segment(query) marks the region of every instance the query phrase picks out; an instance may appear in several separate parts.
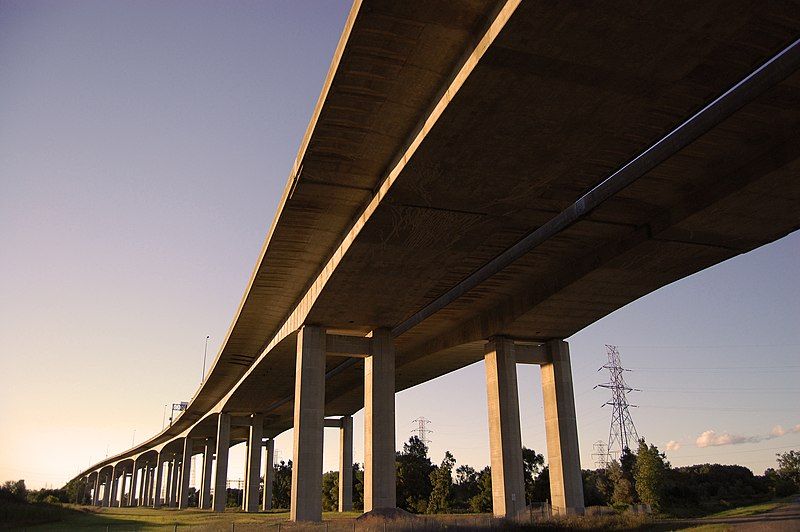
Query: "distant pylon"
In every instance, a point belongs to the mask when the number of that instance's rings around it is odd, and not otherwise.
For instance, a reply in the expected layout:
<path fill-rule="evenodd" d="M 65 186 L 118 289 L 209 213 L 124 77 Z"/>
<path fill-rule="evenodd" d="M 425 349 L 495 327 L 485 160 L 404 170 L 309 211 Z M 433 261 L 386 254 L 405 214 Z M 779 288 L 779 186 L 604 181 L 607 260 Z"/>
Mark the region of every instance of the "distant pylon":
<path fill-rule="evenodd" d="M 591 455 L 595 463 L 596 469 L 603 469 L 607 467 L 609 458 L 606 443 L 601 440 L 597 440 L 593 445 L 594 452 Z"/>
<path fill-rule="evenodd" d="M 622 367 L 619 352 L 617 346 L 606 345 L 608 362 L 597 371 L 608 368 L 610 375 L 609 382 L 595 386 L 612 390 L 612 399 L 602 406 L 608 405 L 613 407 L 607 447 L 606 451 L 609 457 L 616 458 L 620 457 L 624 449 L 630 449 L 630 445 L 638 442 L 638 435 L 628 408 L 637 405 L 629 405 L 627 398 L 627 393 L 640 390 L 629 387 L 624 380 L 623 373 L 628 370 Z"/>
<path fill-rule="evenodd" d="M 432 441 L 426 436 L 434 431 L 427 429 L 427 424 L 431 423 L 431 421 L 423 417 L 419 417 L 411 422 L 417 424 L 417 428 L 411 431 L 416 432 L 419 439 L 423 444 L 427 445 Z"/>

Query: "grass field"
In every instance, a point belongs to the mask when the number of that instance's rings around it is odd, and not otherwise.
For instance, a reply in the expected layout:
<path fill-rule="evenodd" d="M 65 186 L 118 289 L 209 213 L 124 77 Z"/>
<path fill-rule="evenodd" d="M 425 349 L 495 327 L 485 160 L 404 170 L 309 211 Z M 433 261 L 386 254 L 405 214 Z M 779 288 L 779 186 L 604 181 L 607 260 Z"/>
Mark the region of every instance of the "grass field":
<path fill-rule="evenodd" d="M 782 502 L 778 501 L 761 503 L 743 506 L 719 512 L 706 516 L 706 518 L 717 518 L 744 517 L 754 515 L 770 511 L 775 509 L 780 506 L 781 506 Z"/>

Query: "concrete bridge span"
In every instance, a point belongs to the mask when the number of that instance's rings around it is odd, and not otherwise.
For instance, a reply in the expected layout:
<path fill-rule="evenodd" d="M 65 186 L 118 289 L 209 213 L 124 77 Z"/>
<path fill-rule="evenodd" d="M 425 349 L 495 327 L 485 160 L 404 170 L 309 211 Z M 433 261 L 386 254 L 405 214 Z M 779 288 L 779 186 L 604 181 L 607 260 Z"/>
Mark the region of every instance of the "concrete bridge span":
<path fill-rule="evenodd" d="M 132 473 L 129 503 L 186 507 L 190 456 L 203 453 L 200 507 L 211 508 L 211 491 L 224 490 L 229 445 L 248 441 L 248 478 L 244 508 L 256 511 L 263 449 L 279 433 L 294 427 L 293 520 L 321 519 L 322 432 L 326 425 L 340 427 L 343 472 L 352 461 L 352 413 L 365 408 L 365 510 L 394 507 L 394 393 L 485 359 L 495 515 L 513 515 L 524 508 L 515 363 L 541 364 L 553 504 L 561 513 L 580 512 L 583 506 L 569 352 L 563 339 L 628 303 L 674 281 L 775 240 L 800 227 L 800 72 L 800 6 L 791 2 L 676 2 L 604 8 L 561 3 L 505 1 L 403 2 L 374 0 L 354 3 L 276 215 L 238 311 L 213 366 L 185 412 L 164 432 L 85 471 L 96 504 L 121 501 L 126 475 Z"/>

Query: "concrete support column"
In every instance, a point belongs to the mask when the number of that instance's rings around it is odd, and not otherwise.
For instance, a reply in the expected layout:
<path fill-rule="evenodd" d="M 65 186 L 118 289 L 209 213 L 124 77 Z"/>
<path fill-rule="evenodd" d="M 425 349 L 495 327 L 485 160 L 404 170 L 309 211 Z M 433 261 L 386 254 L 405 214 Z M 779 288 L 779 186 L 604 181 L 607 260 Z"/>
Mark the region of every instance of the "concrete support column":
<path fill-rule="evenodd" d="M 155 463 L 150 469 L 150 476 L 148 496 L 147 502 L 147 506 L 152 507 L 154 503 L 155 493 L 155 487 L 156 467 Z M 156 458 L 156 464 L 158 463 L 157 460 Z"/>
<path fill-rule="evenodd" d="M 247 467 L 245 484 L 244 509 L 245 512 L 257 512 L 259 509 L 259 490 L 261 466 L 262 441 L 263 433 L 263 414 L 252 414 L 250 420 L 250 428 L 247 451 Z"/>
<path fill-rule="evenodd" d="M 110 497 L 112 486 L 112 482 L 113 468 L 110 472 L 106 474 L 104 488 L 103 492 L 102 507 L 109 507 L 111 498 Z"/>
<path fill-rule="evenodd" d="M 112 507 L 115 505 L 117 493 L 117 480 L 118 482 L 117 473 L 117 465 L 113 466 L 110 478 L 110 496 L 108 502 L 108 507 Z"/>
<path fill-rule="evenodd" d="M 137 499 L 136 504 L 138 506 L 142 506 L 145 493 L 145 488 L 147 480 L 147 462 L 141 467 L 140 476 L 141 477 L 139 482 Z"/>
<path fill-rule="evenodd" d="M 163 470 L 164 460 L 163 453 L 159 452 L 156 461 L 155 480 L 152 507 L 155 508 L 160 508 L 162 504 L 161 497 L 163 482 Z"/>
<path fill-rule="evenodd" d="M 180 464 L 176 455 L 173 455 L 172 462 L 172 472 L 169 492 L 168 507 L 177 507 L 178 490 L 180 474 Z"/>
<path fill-rule="evenodd" d="M 365 384 L 364 417 L 365 439 L 364 445 L 365 467 L 364 490 L 364 511 L 396 507 L 395 436 L 395 354 L 392 336 L 388 329 L 378 329 L 373 331 L 372 344 L 372 355 L 365 359 Z"/>
<path fill-rule="evenodd" d="M 563 515 L 584 514 L 584 502 L 573 388 L 568 343 L 561 340 L 553 340 L 546 343 L 550 363 L 541 364 L 541 380 L 543 397 L 548 459 L 550 474 L 551 503 L 554 512 Z"/>
<path fill-rule="evenodd" d="M 116 503 L 118 507 L 123 507 L 125 504 L 125 494 L 127 479 L 127 471 L 123 468 L 120 476 L 119 489 L 119 494 L 117 503 Z"/>
<path fill-rule="evenodd" d="M 264 444 L 265 452 L 264 463 L 265 461 L 264 474 L 264 490 L 262 504 L 262 510 L 267 511 L 272 509 L 272 502 L 274 475 L 274 456 L 275 452 L 274 445 L 274 439 L 270 437 Z"/>
<path fill-rule="evenodd" d="M 99 505 L 99 501 L 100 479 L 100 475 L 98 470 L 95 477 L 95 483 L 92 496 L 92 505 L 95 506 Z"/>
<path fill-rule="evenodd" d="M 216 453 L 213 510 L 216 512 L 223 512 L 225 508 L 227 496 L 226 491 L 229 449 L 230 443 L 230 414 L 226 413 L 219 413 L 218 428 L 216 442 L 217 446 Z"/>
<path fill-rule="evenodd" d="M 181 510 L 187 508 L 189 499 L 188 495 L 192 460 L 193 448 L 193 440 L 187 436 L 184 440 L 183 456 L 182 460 L 180 486 L 178 506 Z"/>
<path fill-rule="evenodd" d="M 149 461 L 144 464 L 142 471 L 142 481 L 143 485 L 142 490 L 141 499 L 138 506 L 149 506 L 149 497 L 151 481 L 150 470 L 150 465 Z"/>
<path fill-rule="evenodd" d="M 325 382 L 325 346 L 326 338 L 324 329 L 316 326 L 303 326 L 297 334 L 296 377 L 294 400 L 294 436 L 290 520 L 320 522 L 322 518 L 321 492 L 322 482 Z"/>
<path fill-rule="evenodd" d="M 132 507 L 136 505 L 136 497 L 137 475 L 137 468 L 135 460 L 132 466 L 131 477 L 131 481 L 128 502 L 128 506 Z"/>
<path fill-rule="evenodd" d="M 165 495 L 163 504 L 168 507 L 170 506 L 170 496 L 172 484 L 173 474 L 173 462 L 171 458 L 166 461 L 166 466 L 167 472 L 165 488 Z"/>
<path fill-rule="evenodd" d="M 202 468 L 202 478 L 198 503 L 201 509 L 209 509 L 211 506 L 211 492 L 212 468 L 215 442 L 214 438 L 207 438 L 204 442 L 204 446 Z"/>
<path fill-rule="evenodd" d="M 485 363 L 488 409 L 492 484 L 493 512 L 496 517 L 517 517 L 526 509 L 518 392 L 516 368 L 516 359 L 513 340 L 502 338 L 492 338 L 485 346 Z"/>
<path fill-rule="evenodd" d="M 339 492 L 338 496 L 339 508 L 339 512 L 350 511 L 353 509 L 352 495 L 353 483 L 353 419 L 351 415 L 342 416 L 340 431 L 339 476 Z"/>

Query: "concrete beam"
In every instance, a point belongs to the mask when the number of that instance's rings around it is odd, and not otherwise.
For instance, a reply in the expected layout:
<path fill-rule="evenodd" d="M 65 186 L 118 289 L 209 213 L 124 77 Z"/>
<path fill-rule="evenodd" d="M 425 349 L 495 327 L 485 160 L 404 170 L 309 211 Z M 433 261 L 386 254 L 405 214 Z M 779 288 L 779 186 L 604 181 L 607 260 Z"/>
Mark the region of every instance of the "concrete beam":
<path fill-rule="evenodd" d="M 217 446 L 216 451 L 215 474 L 214 488 L 213 509 L 216 512 L 223 512 L 225 508 L 227 500 L 227 478 L 228 460 L 230 441 L 230 414 L 224 412 L 219 414 L 217 435 L 216 442 Z"/>
<path fill-rule="evenodd" d="M 257 512 L 259 509 L 259 492 L 261 465 L 263 426 L 263 414 L 252 414 L 251 420 L 247 452 L 247 463 L 246 480 L 244 502 L 244 512 Z"/>
<path fill-rule="evenodd" d="M 514 346 L 515 356 L 517 364 L 531 364 L 540 365 L 550 362 L 549 354 L 544 344 L 532 344 L 520 343 L 515 341 Z"/>
<path fill-rule="evenodd" d="M 372 351 L 372 339 L 368 337 L 363 337 L 343 335 L 326 334 L 326 352 L 328 355 L 364 358 L 371 355 Z"/>
<path fill-rule="evenodd" d="M 272 500 L 274 476 L 274 456 L 275 452 L 274 445 L 274 439 L 270 438 L 264 442 L 265 455 L 264 480 L 264 491 L 262 503 L 262 510 L 267 511 L 272 509 Z"/>
<path fill-rule="evenodd" d="M 387 329 L 376 329 L 373 333 L 373 355 L 365 359 L 364 408 L 364 418 L 365 440 L 364 445 L 365 467 L 364 490 L 364 512 L 396 507 L 395 436 L 395 351 L 391 332 Z"/>
<path fill-rule="evenodd" d="M 319 522 L 322 518 L 321 500 L 325 389 L 325 331 L 317 326 L 303 326 L 297 334 L 296 377 L 294 400 L 294 436 L 290 520 L 295 521 L 308 521 Z"/>
<path fill-rule="evenodd" d="M 327 428 L 342 428 L 343 418 L 325 418 L 324 421 L 324 427 Z"/>
<path fill-rule="evenodd" d="M 493 512 L 496 517 L 517 517 L 526 510 L 524 483 L 516 362 L 514 341 L 507 338 L 492 338 L 485 346 L 485 364 L 488 408 L 492 486 Z"/>
<path fill-rule="evenodd" d="M 193 450 L 193 440 L 188 436 L 184 438 L 183 455 L 182 461 L 178 507 L 182 509 L 188 508 L 188 496 Z"/>
<path fill-rule="evenodd" d="M 565 515 L 584 514 L 584 502 L 573 388 L 568 344 L 561 340 L 553 340 L 546 343 L 552 362 L 541 366 L 541 378 L 544 408 L 548 460 L 550 472 L 550 485 L 552 506 L 554 514 Z"/>
<path fill-rule="evenodd" d="M 353 509 L 352 493 L 353 487 L 353 420 L 352 416 L 348 415 L 341 418 L 340 424 L 339 481 L 338 506 L 339 512 L 350 511 Z"/>

